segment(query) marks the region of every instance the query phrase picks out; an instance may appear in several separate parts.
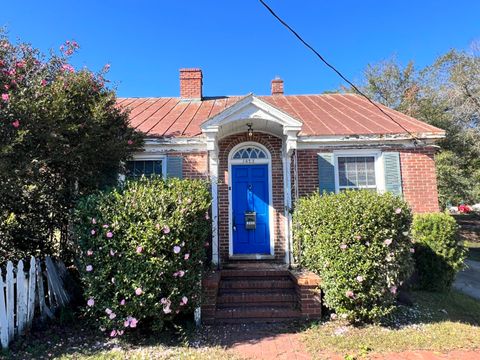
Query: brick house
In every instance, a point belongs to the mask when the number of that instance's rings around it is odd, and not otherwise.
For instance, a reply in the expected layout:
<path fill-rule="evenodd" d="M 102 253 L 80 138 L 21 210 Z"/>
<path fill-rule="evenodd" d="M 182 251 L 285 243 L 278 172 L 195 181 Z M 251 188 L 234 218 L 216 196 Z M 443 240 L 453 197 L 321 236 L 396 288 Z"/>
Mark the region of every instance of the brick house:
<path fill-rule="evenodd" d="M 265 96 L 254 95 L 209 97 L 202 94 L 203 77 L 200 69 L 180 69 L 180 98 L 131 98 L 119 99 L 119 105 L 131 109 L 131 125 L 147 135 L 144 152 L 137 154 L 128 165 L 129 174 L 157 174 L 187 178 L 202 178 L 210 180 L 213 199 L 212 214 L 213 227 L 212 260 L 221 267 L 233 262 L 254 260 L 290 264 L 292 247 L 291 238 L 292 228 L 290 211 L 296 199 L 315 191 L 337 192 L 346 189 L 364 188 L 379 192 L 390 191 L 403 196 L 415 212 L 439 212 L 434 159 L 436 150 L 435 141 L 444 137 L 444 131 L 388 108 L 382 107 L 401 127 L 360 96 L 352 94 L 284 95 L 283 79 L 274 79 L 271 83 L 271 95 Z M 416 141 L 410 135 L 415 133 Z"/>

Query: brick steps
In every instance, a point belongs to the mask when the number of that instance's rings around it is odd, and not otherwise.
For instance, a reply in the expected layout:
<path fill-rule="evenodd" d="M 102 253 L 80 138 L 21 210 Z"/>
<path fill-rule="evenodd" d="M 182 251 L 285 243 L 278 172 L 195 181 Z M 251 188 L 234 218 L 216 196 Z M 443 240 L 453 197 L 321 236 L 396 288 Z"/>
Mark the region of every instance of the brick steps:
<path fill-rule="evenodd" d="M 220 290 L 217 299 L 217 304 L 232 304 L 236 303 L 240 304 L 273 303 L 296 302 L 296 295 L 293 290 L 285 289 L 278 289 L 258 290 L 257 289 L 250 291 L 239 290 L 235 291 L 229 290 Z"/>
<path fill-rule="evenodd" d="M 205 301 L 202 307 L 202 315 L 204 323 L 211 324 L 264 322 L 276 322 L 298 320 L 308 318 L 318 318 L 321 313 L 320 297 L 316 298 L 315 290 L 318 279 L 310 274 L 295 274 L 284 268 L 256 268 L 236 268 L 232 266 L 219 272 L 214 272 L 207 278 L 203 280 Z"/>
<path fill-rule="evenodd" d="M 236 321 L 251 322 L 273 322 L 297 319 L 301 317 L 300 311 L 287 306 L 275 306 L 272 305 L 268 306 L 254 306 L 256 307 L 243 306 L 221 309 L 217 308 L 215 317 L 216 319 L 215 323 L 229 323 L 232 319 L 235 323 Z"/>

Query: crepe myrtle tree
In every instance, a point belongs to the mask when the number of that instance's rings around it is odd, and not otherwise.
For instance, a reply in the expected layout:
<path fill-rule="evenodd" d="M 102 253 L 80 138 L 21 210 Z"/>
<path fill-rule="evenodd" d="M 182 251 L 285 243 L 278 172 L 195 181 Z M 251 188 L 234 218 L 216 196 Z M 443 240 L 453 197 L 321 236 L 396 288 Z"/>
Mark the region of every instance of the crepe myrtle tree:
<path fill-rule="evenodd" d="M 27 43 L 11 43 L 4 31 L 0 31 L 0 263 L 7 259 L 29 255 L 48 254 L 67 256 L 69 248 L 69 220 L 72 208 L 79 197 L 115 184 L 123 162 L 142 146 L 142 136 L 129 127 L 128 112 L 116 106 L 116 95 L 105 78 L 109 65 L 105 66 L 100 72 L 94 73 L 85 68 L 77 71 L 68 61 L 80 46 L 74 41 L 67 41 L 57 52 L 51 51 L 47 57 Z"/>

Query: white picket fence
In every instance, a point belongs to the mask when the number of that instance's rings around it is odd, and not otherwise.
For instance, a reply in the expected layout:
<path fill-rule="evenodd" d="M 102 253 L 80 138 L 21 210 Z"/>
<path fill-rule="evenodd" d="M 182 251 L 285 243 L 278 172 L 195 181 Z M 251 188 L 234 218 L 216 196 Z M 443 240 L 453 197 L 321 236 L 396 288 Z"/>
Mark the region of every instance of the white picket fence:
<path fill-rule="evenodd" d="M 53 318 L 56 309 L 69 304 L 70 298 L 64 288 L 63 281 L 67 271 L 63 262 L 54 262 L 47 256 L 43 262 L 31 256 L 28 274 L 24 270 L 24 264 L 22 260 L 18 261 L 17 268 L 10 260 L 6 266 L 6 274 L 4 278 L 0 267 L 0 342 L 3 349 L 8 348 L 9 343 L 18 335 L 24 335 L 30 328 L 35 316 L 45 319 L 46 317 Z"/>

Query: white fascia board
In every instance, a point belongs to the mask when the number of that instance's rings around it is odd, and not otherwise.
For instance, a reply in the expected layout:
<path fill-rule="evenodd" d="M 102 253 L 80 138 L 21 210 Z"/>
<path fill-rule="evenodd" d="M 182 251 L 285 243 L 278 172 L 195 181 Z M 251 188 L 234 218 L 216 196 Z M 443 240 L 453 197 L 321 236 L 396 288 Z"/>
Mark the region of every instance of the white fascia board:
<path fill-rule="evenodd" d="M 192 152 L 207 151 L 207 140 L 203 137 L 195 137 L 191 138 L 181 137 L 175 138 L 149 138 L 145 139 L 144 144 L 144 153 L 164 153 L 169 151 L 188 152 Z"/>
<path fill-rule="evenodd" d="M 297 140 L 298 144 L 298 149 L 312 149 L 322 147 L 364 146 L 395 146 L 412 147 L 419 146 L 434 145 L 438 140 L 443 139 L 446 135 L 438 134 L 425 133 L 421 134 L 417 134 L 417 143 L 415 144 L 412 137 L 403 135 L 366 135 L 351 137 L 353 136 L 299 136 Z"/>

